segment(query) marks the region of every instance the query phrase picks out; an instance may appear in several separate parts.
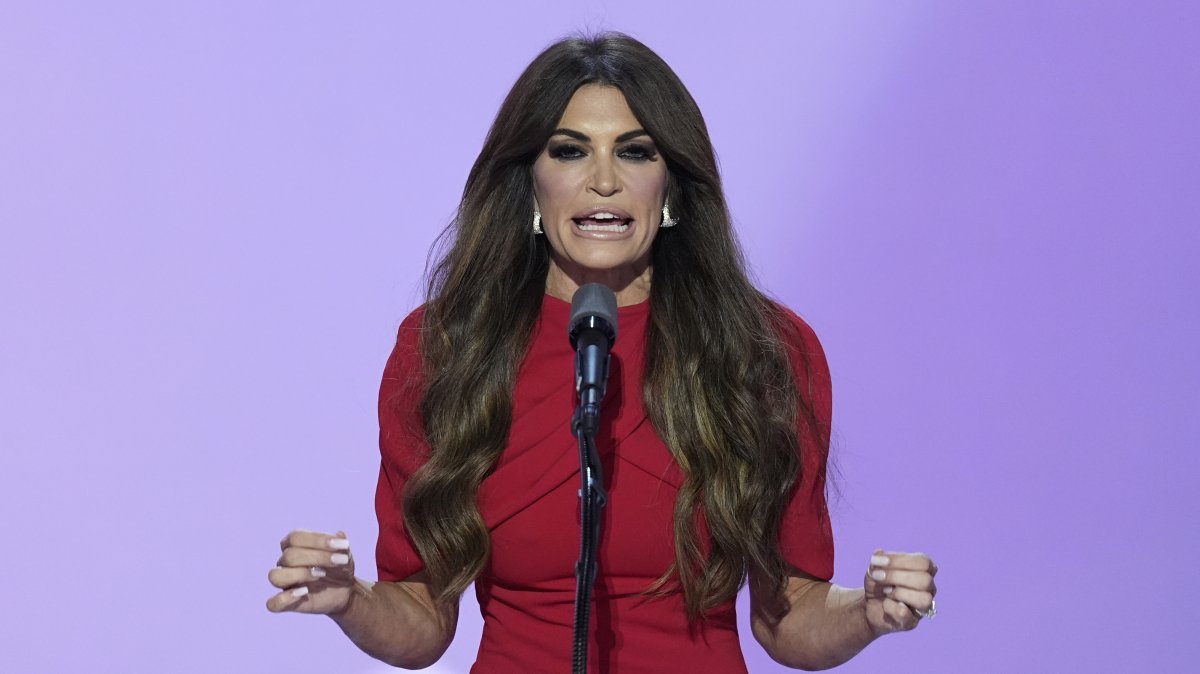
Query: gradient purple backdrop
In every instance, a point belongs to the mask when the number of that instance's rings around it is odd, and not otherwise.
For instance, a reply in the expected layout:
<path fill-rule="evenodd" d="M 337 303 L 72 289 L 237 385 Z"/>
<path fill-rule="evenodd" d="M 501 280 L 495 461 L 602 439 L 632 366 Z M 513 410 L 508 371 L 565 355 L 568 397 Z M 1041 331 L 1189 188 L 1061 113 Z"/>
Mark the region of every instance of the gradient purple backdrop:
<path fill-rule="evenodd" d="M 6 2 L 0 9 L 0 340 L 0 497 L 7 529 L 0 647 L 7 672 L 384 672 L 323 617 L 269 614 L 264 607 L 279 537 L 295 527 L 348 531 L 364 576 L 374 577 L 377 384 L 399 320 L 420 301 L 425 252 L 449 216 L 499 102 L 524 65 L 553 38 L 578 29 L 620 29 L 644 40 L 678 70 L 706 114 L 741 237 L 761 284 L 809 319 L 831 358 L 843 498 L 834 502 L 838 583 L 857 585 L 873 547 L 925 551 L 939 561 L 940 617 L 911 633 L 884 638 L 841 669 L 848 672 L 1181 671 L 1194 668 L 1197 536 L 1198 440 L 1200 177 L 1200 11 L 1190 2 L 1023 2 L 655 3 L 614 0 L 580 5 L 562 2 L 414 5 L 399 3 Z M 451 652 L 431 671 L 466 672 L 481 628 L 470 596 Z M 743 641 L 752 672 L 776 671 L 744 627 Z"/>

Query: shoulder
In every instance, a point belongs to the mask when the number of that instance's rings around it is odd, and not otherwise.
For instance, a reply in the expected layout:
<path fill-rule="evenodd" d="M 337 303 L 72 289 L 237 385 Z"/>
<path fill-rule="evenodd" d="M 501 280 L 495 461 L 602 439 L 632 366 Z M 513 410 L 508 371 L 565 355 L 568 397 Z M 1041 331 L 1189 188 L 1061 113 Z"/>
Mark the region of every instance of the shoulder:
<path fill-rule="evenodd" d="M 421 398 L 423 377 L 420 347 L 424 310 L 423 305 L 408 315 L 399 326 L 396 339 L 384 369 L 379 392 L 378 408 L 380 429 L 380 449 L 386 464 L 409 471 L 415 470 L 423 450 L 423 433 L 418 412 Z"/>
<path fill-rule="evenodd" d="M 410 313 L 401 323 L 397 331 L 397 335 L 383 372 L 380 394 L 381 413 L 388 407 L 399 405 L 410 405 L 418 394 L 422 368 L 420 346 L 425 306 L 422 305 Z"/>
<path fill-rule="evenodd" d="M 808 322 L 791 309 L 777 302 L 771 301 L 772 321 L 787 352 L 798 392 L 823 424 L 829 424 L 832 414 L 832 383 L 829 365 L 823 346 L 815 331 Z"/>
<path fill-rule="evenodd" d="M 815 331 L 808 322 L 793 310 L 786 306 L 775 301 L 769 301 L 773 314 L 773 322 L 789 352 L 789 356 L 794 360 L 797 356 L 804 360 L 812 361 L 827 370 L 826 359 L 824 349 Z"/>
<path fill-rule="evenodd" d="M 397 338 L 397 343 L 416 344 L 420 342 L 420 335 L 423 328 L 426 309 L 426 305 L 422 304 L 409 313 L 402 321 L 398 329 Z"/>
<path fill-rule="evenodd" d="M 384 379 L 397 379 L 403 371 L 410 370 L 420 362 L 420 346 L 425 310 L 426 305 L 422 304 L 406 316 L 398 327 L 396 338 L 385 369 Z"/>

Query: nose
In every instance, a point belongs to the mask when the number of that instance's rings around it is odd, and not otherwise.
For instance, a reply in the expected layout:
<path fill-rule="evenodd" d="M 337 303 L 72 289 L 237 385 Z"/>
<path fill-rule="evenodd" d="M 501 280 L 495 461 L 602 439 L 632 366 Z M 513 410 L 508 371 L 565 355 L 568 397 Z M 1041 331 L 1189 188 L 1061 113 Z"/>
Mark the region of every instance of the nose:
<path fill-rule="evenodd" d="M 597 154 L 594 164 L 589 189 L 600 196 L 608 197 L 620 191 L 619 179 L 617 175 L 614 160 L 610 157 Z"/>

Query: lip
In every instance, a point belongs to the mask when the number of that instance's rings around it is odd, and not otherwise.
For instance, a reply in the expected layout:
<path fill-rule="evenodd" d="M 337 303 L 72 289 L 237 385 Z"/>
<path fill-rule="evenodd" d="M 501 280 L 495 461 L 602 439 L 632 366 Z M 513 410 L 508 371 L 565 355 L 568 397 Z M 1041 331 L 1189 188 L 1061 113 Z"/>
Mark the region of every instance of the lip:
<path fill-rule="evenodd" d="M 571 216 L 573 234 L 578 237 L 591 240 L 616 241 L 627 239 L 632 236 L 638 224 L 628 212 L 618 208 L 601 206 L 587 209 Z M 618 218 L 627 222 L 626 230 L 619 232 L 597 231 L 586 231 L 580 228 L 578 221 L 601 212 L 610 213 Z"/>
<path fill-rule="evenodd" d="M 605 212 L 615 215 L 617 218 L 632 221 L 633 219 L 629 213 L 621 209 L 609 206 L 597 206 L 579 212 L 571 216 L 572 219 L 581 219 L 589 217 L 598 213 Z"/>
<path fill-rule="evenodd" d="M 615 241 L 627 239 L 631 237 L 637 225 L 634 221 L 630 220 L 629 224 L 625 230 L 620 232 L 600 231 L 586 231 L 581 229 L 578 225 L 573 223 L 572 230 L 573 234 L 578 237 L 592 240 Z"/>

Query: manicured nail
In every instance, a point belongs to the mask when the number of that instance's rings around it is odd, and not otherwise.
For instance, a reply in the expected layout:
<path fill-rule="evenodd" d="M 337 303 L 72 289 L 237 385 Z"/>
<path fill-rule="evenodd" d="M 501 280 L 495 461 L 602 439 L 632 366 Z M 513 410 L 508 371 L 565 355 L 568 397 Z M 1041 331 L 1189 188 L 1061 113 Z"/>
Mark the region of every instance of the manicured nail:
<path fill-rule="evenodd" d="M 306 586 L 302 586 L 292 591 L 291 596 L 295 598 L 301 597 L 307 595 L 309 592 L 309 588 Z"/>
<path fill-rule="evenodd" d="M 344 538 L 334 538 L 329 540 L 328 544 L 331 549 L 340 550 L 348 550 L 350 546 L 348 540 Z"/>
<path fill-rule="evenodd" d="M 331 563 L 335 565 L 346 565 L 349 561 L 349 555 L 342 553 L 336 553 L 331 555 Z"/>
<path fill-rule="evenodd" d="M 326 576 L 326 572 L 323 568 L 319 567 L 312 567 L 310 570 L 311 575 L 318 578 Z"/>
<path fill-rule="evenodd" d="M 885 566 L 889 564 L 889 558 L 885 556 L 879 555 L 873 555 L 870 560 L 870 564 L 873 566 Z"/>
<path fill-rule="evenodd" d="M 886 577 L 886 572 L 882 570 L 875 570 L 870 573 L 872 578 L 878 581 L 883 581 Z"/>
<path fill-rule="evenodd" d="M 894 586 L 884 586 L 883 591 L 884 594 L 887 595 L 893 592 L 894 588 Z"/>

